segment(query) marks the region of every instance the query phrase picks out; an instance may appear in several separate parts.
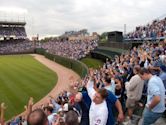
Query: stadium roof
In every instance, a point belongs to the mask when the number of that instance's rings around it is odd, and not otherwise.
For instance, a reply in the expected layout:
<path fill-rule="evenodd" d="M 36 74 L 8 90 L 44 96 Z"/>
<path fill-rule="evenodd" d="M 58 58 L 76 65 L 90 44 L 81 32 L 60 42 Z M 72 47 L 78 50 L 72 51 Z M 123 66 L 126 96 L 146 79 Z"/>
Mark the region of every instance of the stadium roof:
<path fill-rule="evenodd" d="M 26 22 L 17 22 L 5 21 L 0 21 L 0 25 L 11 25 L 24 26 L 26 25 Z"/>

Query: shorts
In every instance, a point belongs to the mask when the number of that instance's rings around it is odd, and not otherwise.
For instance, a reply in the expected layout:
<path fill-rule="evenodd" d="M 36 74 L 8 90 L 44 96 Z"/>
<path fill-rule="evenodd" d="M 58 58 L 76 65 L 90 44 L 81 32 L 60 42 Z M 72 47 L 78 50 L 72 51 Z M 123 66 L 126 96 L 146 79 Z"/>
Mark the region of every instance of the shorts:
<path fill-rule="evenodd" d="M 126 103 L 126 108 L 135 108 L 136 106 L 137 100 L 127 98 Z"/>

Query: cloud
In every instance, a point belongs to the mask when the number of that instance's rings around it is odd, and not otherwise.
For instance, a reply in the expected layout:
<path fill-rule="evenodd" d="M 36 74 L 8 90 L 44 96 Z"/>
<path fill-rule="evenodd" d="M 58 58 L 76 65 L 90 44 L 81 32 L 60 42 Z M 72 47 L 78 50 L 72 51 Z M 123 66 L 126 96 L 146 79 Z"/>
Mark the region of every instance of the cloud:
<path fill-rule="evenodd" d="M 0 6 L 0 21 L 25 21 L 25 17 L 28 13 L 28 10 L 24 8 L 15 7 L 11 6 Z"/>
<path fill-rule="evenodd" d="M 28 12 L 28 10 L 24 8 L 14 7 L 6 6 L 2 6 L 4 7 L 0 7 L 0 12 L 2 13 L 3 12 L 8 14 L 12 14 L 10 13 L 15 14 L 27 14 Z"/>
<path fill-rule="evenodd" d="M 51 0 L 11 0 L 2 0 L 2 4 L 0 8 L 4 7 L 7 8 L 14 8 L 15 12 L 21 12 L 26 13 L 25 17 L 27 24 L 26 28 L 27 30 L 27 34 L 30 36 L 37 34 L 40 34 L 40 36 L 51 35 L 60 35 L 66 31 L 73 30 L 78 30 L 82 28 L 87 28 L 91 32 L 96 31 L 100 33 L 105 31 L 109 31 L 118 30 L 123 31 L 124 24 L 127 24 L 127 32 L 134 30 L 136 26 L 141 25 L 145 25 L 149 22 L 156 18 L 162 16 L 160 15 L 165 15 L 166 9 L 166 4 L 165 0 L 107 0 Z"/>

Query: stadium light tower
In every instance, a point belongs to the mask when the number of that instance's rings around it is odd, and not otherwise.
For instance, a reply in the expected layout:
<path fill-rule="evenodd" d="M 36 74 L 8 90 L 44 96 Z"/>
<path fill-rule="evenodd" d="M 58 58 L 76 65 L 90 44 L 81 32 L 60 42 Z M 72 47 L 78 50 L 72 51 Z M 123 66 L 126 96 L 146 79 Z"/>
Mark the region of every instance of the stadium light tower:
<path fill-rule="evenodd" d="M 126 24 L 124 24 L 124 37 L 126 34 Z"/>

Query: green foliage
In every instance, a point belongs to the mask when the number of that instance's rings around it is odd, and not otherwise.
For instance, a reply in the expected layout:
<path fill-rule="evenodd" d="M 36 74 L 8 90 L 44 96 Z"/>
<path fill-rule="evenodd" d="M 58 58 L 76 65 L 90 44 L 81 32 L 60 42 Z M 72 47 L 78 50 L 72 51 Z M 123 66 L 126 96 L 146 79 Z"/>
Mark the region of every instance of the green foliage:
<path fill-rule="evenodd" d="M 34 97 L 34 101 L 36 102 L 40 100 L 42 98 L 49 92 L 50 92 L 57 82 L 57 77 L 56 73 L 52 71 L 42 64 L 36 60 L 31 56 L 27 55 L 11 55 L 9 56 L 0 56 L 0 102 L 4 102 L 7 106 L 7 108 L 5 114 L 5 118 L 6 120 L 10 119 L 14 116 L 24 111 L 24 105 L 26 105 L 30 96 Z"/>
<path fill-rule="evenodd" d="M 47 42 L 51 40 L 57 40 L 59 38 L 55 37 L 45 37 L 45 38 L 40 40 L 40 42 Z"/>
<path fill-rule="evenodd" d="M 45 50 L 41 48 L 37 49 L 35 49 L 35 53 L 37 53 L 43 55 L 45 54 Z"/>
<path fill-rule="evenodd" d="M 104 38 L 100 40 L 100 43 L 106 43 L 107 41 L 108 40 Z"/>
<path fill-rule="evenodd" d="M 72 64 L 72 68 L 70 69 L 72 69 L 79 74 L 82 78 L 86 76 L 88 72 L 88 69 L 86 65 L 79 61 L 73 60 L 72 59 L 72 63 L 70 64 Z"/>
<path fill-rule="evenodd" d="M 99 42 L 100 40 L 100 43 L 104 43 L 108 42 L 107 36 L 107 32 L 105 32 L 101 34 L 100 38 Z"/>
<path fill-rule="evenodd" d="M 107 34 L 109 33 L 105 32 L 101 34 L 100 39 L 107 39 Z"/>

